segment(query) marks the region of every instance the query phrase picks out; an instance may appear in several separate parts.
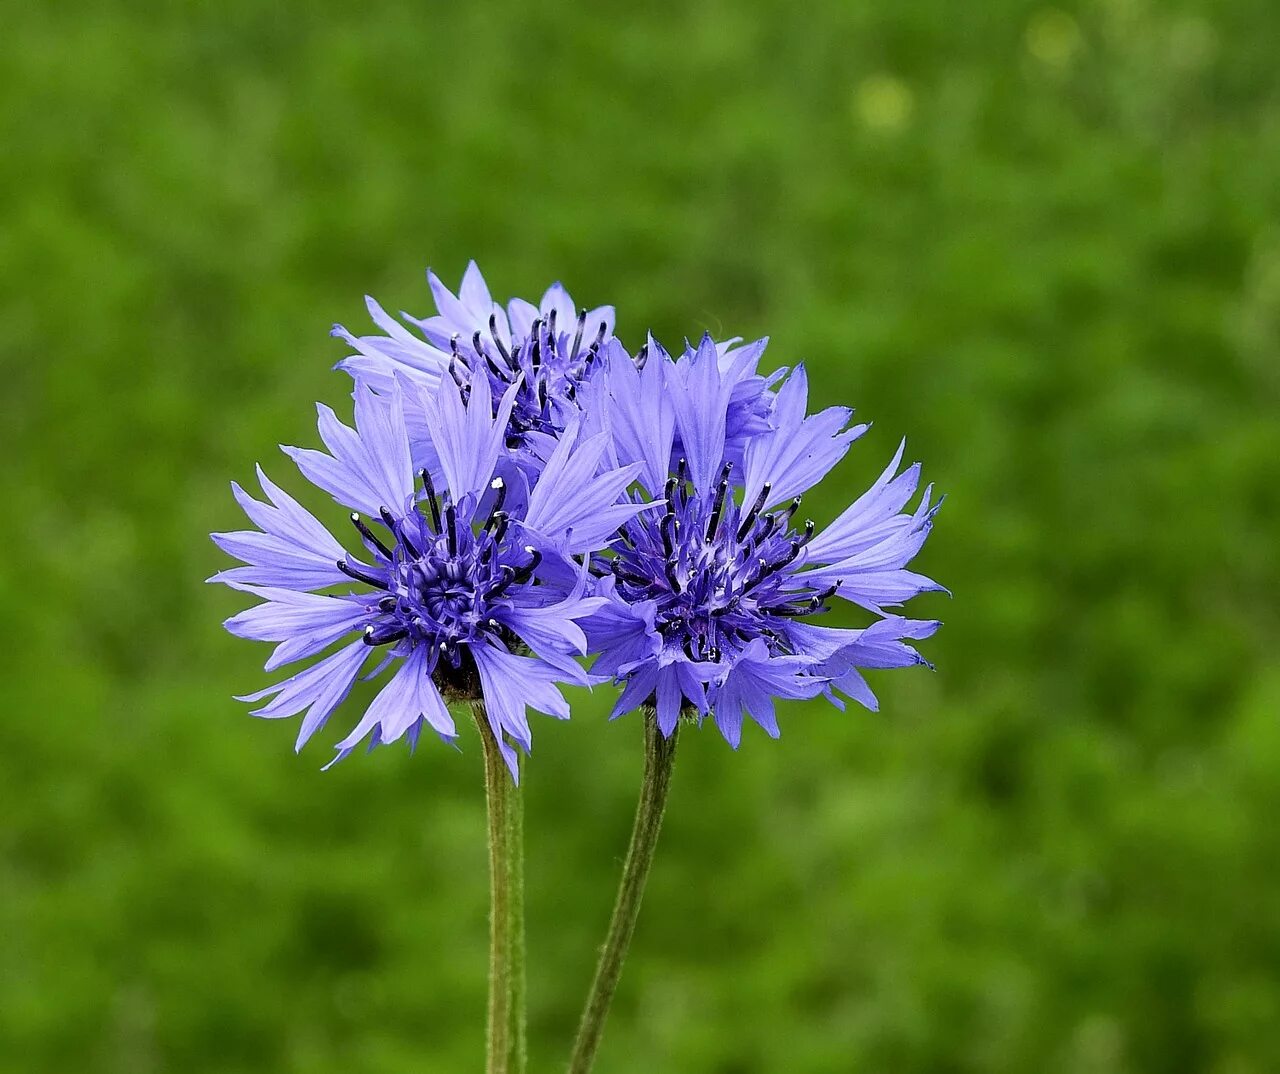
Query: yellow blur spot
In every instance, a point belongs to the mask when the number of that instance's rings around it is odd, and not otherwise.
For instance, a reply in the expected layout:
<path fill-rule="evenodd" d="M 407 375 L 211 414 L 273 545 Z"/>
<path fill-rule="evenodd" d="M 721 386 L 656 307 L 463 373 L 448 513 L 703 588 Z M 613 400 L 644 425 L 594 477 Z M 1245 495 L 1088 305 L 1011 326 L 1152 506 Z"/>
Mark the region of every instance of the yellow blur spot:
<path fill-rule="evenodd" d="M 1069 65 L 1083 46 L 1083 38 L 1076 20 L 1069 14 L 1059 9 L 1051 8 L 1039 11 L 1032 17 L 1025 34 L 1025 48 L 1034 59 L 1048 67 L 1063 69 Z"/>
<path fill-rule="evenodd" d="M 899 130 L 910 120 L 914 107 L 914 96 L 909 86 L 898 78 L 885 74 L 875 74 L 863 79 L 855 91 L 853 105 L 856 115 L 865 126 L 874 130 L 890 132 Z"/>

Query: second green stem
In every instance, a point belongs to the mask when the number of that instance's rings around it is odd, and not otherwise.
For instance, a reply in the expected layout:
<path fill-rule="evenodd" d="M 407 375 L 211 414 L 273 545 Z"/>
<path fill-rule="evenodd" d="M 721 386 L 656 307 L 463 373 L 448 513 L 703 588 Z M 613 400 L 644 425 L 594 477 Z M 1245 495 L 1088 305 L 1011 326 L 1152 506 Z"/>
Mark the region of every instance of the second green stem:
<path fill-rule="evenodd" d="M 678 727 L 667 737 L 661 735 L 653 709 L 644 709 L 645 755 L 641 789 L 633 829 L 610 925 L 581 1021 L 567 1074 L 588 1074 L 594 1062 L 611 1002 L 619 981 L 623 965 L 638 918 L 646 882 L 661 828 L 674 760 Z"/>

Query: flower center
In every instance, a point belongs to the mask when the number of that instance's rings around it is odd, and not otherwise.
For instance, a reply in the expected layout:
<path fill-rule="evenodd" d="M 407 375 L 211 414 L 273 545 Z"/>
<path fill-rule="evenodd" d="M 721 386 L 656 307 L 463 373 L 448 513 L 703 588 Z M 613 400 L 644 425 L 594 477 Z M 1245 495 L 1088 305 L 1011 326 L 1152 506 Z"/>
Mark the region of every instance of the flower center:
<path fill-rule="evenodd" d="M 597 326 L 588 326 L 585 308 L 569 331 L 560 331 L 554 311 L 533 321 L 528 335 L 505 344 L 498 331 L 496 315 L 490 315 L 488 335 L 477 329 L 468 345 L 458 334 L 450 340 L 452 355 L 449 371 L 466 397 L 470 377 L 483 374 L 489 378 L 495 404 L 518 378 L 523 376 L 508 425 L 508 447 L 522 446 L 530 433 L 558 434 L 564 428 L 567 407 L 573 404 L 580 386 L 595 370 L 607 332 L 607 322 L 602 318 Z"/>
<path fill-rule="evenodd" d="M 657 610 L 654 622 L 668 644 L 681 648 L 690 659 L 716 661 L 737 651 L 756 638 L 764 638 L 773 652 L 789 652 L 785 626 L 788 619 L 825 610 L 823 603 L 835 589 L 814 593 L 793 572 L 814 529 L 810 521 L 799 534 L 790 525 L 801 500 L 797 497 L 783 511 L 762 511 L 770 490 L 767 485 L 750 509 L 743 510 L 729 496 L 728 465 L 712 496 L 692 495 L 684 480 L 684 461 L 666 487 L 667 514 L 644 513 L 635 517 L 620 530 L 621 544 L 610 565 L 622 596 L 630 602 L 654 600 Z"/>
<path fill-rule="evenodd" d="M 385 544 L 357 514 L 351 517 L 375 563 L 372 567 L 349 557 L 337 565 L 348 575 L 385 592 L 376 605 L 376 615 L 365 628 L 364 641 L 371 646 L 390 644 L 428 645 L 436 658 L 443 656 L 455 670 L 461 666 L 461 646 L 475 642 L 486 634 L 510 640 L 495 615 L 508 606 L 510 589 L 528 583 L 542 556 L 532 547 L 515 548 L 507 541 L 509 517 L 502 509 L 506 489 L 500 478 L 493 481 L 494 502 L 482 525 L 473 528 L 471 517 L 462 517 L 457 506 L 446 499 L 442 506 L 426 471 L 422 471 L 427 514 L 418 506 L 400 519 L 383 507 L 380 520 L 394 541 Z"/>

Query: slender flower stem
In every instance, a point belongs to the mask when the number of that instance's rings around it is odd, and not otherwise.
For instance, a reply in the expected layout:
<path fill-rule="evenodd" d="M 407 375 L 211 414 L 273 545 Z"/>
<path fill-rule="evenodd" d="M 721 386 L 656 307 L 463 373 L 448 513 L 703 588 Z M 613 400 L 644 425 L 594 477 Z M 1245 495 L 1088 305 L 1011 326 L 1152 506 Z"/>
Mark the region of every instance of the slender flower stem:
<path fill-rule="evenodd" d="M 567 1074 L 589 1074 L 600 1044 L 609 1008 L 620 978 L 623 965 L 639 914 L 645 886 L 661 827 L 674 761 L 678 727 L 668 739 L 658 730 L 655 711 L 644 709 L 645 755 L 641 789 L 634 824 L 610 925 L 583 1013 Z"/>
<path fill-rule="evenodd" d="M 485 768 L 490 864 L 490 961 L 486 1074 L 523 1074 L 526 1065 L 523 852 L 522 796 L 503 760 L 481 701 L 472 703 L 473 714 L 482 740 Z"/>
<path fill-rule="evenodd" d="M 521 789 L 513 784 L 510 788 L 509 805 L 507 813 L 509 845 L 512 849 L 508 864 L 508 874 L 511 896 L 508 906 L 511 936 L 509 1031 L 509 1074 L 524 1074 L 527 1062 L 526 1007 L 526 953 L 524 863 L 523 796 Z"/>

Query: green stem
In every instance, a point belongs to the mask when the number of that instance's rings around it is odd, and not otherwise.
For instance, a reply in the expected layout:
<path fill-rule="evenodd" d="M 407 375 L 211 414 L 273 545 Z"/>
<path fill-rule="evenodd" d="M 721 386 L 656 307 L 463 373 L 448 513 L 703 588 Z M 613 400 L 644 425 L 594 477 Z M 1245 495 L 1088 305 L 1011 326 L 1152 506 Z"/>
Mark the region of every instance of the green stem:
<path fill-rule="evenodd" d="M 527 1063 L 526 1015 L 526 958 L 523 805 L 523 796 L 519 787 L 512 784 L 507 816 L 508 821 L 509 844 L 512 849 L 508 863 L 508 874 L 511 896 L 508 903 L 511 937 L 509 1030 L 508 1067 L 510 1074 L 524 1074 Z"/>
<path fill-rule="evenodd" d="M 523 1074 L 526 1064 L 523 854 L 522 796 L 503 760 L 482 702 L 472 703 L 474 717 L 481 736 L 484 757 L 490 864 L 490 961 L 486 1074 Z"/>
<path fill-rule="evenodd" d="M 644 709 L 645 755 L 641 789 L 634 824 L 610 925 L 583 1013 L 567 1074 L 588 1074 L 596 1057 L 611 1001 L 615 992 L 640 910 L 645 885 L 660 831 L 674 762 L 678 728 L 667 738 L 660 734 L 653 709 Z"/>

